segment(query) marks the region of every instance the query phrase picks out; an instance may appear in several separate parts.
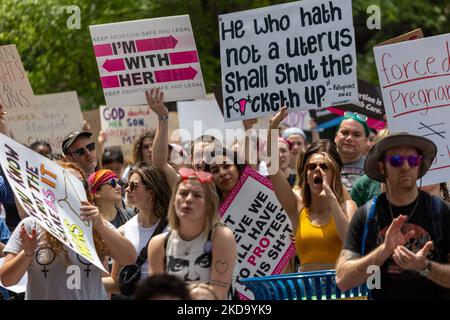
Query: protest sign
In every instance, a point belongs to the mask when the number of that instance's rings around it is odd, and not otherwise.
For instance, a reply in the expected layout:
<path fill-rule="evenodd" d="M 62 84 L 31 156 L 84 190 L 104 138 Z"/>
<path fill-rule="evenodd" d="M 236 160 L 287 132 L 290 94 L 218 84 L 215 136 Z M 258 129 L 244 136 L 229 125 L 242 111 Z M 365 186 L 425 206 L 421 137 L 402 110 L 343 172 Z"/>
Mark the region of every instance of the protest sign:
<path fill-rule="evenodd" d="M 186 131 L 186 137 L 182 140 L 187 140 L 189 134 L 191 140 L 193 140 L 204 134 L 214 136 L 225 145 L 229 145 L 233 143 L 231 135 L 227 140 L 227 129 L 230 129 L 229 134 L 235 133 L 235 129 L 241 129 L 242 131 L 238 138 L 242 138 L 244 134 L 244 128 L 241 121 L 226 123 L 224 121 L 216 100 L 214 94 L 208 94 L 206 99 L 198 99 L 191 101 L 183 101 L 177 102 L 177 106 L 179 127 Z"/>
<path fill-rule="evenodd" d="M 293 231 L 289 218 L 279 203 L 272 189 L 271 181 L 248 167 L 242 173 L 239 181 L 221 207 L 219 212 L 224 222 L 233 232 L 237 243 L 238 251 L 237 263 L 233 275 L 238 279 L 236 283 L 236 289 L 241 299 L 254 299 L 253 293 L 243 285 L 239 283 L 239 278 L 244 278 L 277 274 L 281 272 L 290 259 L 295 253 L 295 246 L 289 238 Z"/>
<path fill-rule="evenodd" d="M 422 31 L 421 28 L 419 28 L 412 31 L 385 41 L 376 45 L 375 47 L 378 46 L 388 45 L 405 41 L 413 40 L 423 38 L 424 36 Z"/>
<path fill-rule="evenodd" d="M 280 106 L 284 104 L 292 111 L 297 111 L 351 103 L 357 101 L 356 55 L 351 0 L 337 1 L 322 0 L 318 1 L 306 0 L 257 9 L 228 14 L 219 16 L 224 115 L 225 121 L 230 121 L 267 116 L 277 112 Z"/>
<path fill-rule="evenodd" d="M 20 57 L 15 45 L 0 46 L 0 102 L 4 107 L 4 109 L 7 113 L 7 119 L 10 132 L 14 139 L 26 144 L 28 143 L 23 121 L 36 121 L 36 114 L 34 111 L 36 108 L 35 98 Z"/>
<path fill-rule="evenodd" d="M 52 161 L 4 135 L 0 133 L 0 162 L 5 176 L 10 184 L 15 196 L 28 215 L 34 217 L 45 230 L 49 232 L 67 247 L 102 270 L 106 271 L 98 257 L 95 247 L 93 237 L 92 223 L 81 219 L 80 213 L 81 201 L 86 201 L 86 192 L 81 181 L 64 169 Z"/>
<path fill-rule="evenodd" d="M 311 118 L 309 112 L 310 111 L 299 111 L 295 112 L 290 112 L 286 118 L 281 123 L 289 127 L 296 127 L 305 130 L 310 130 L 310 126 L 309 122 Z"/>
<path fill-rule="evenodd" d="M 100 106 L 100 111 L 101 129 L 105 132 L 106 136 L 105 147 L 112 146 L 120 146 L 125 158 L 132 159 L 133 146 L 139 136 L 151 129 L 157 129 L 158 125 L 158 118 L 156 114 L 150 110 L 146 104 L 145 106 L 130 106 L 116 107 Z"/>
<path fill-rule="evenodd" d="M 374 48 L 376 64 L 384 101 L 384 104 L 390 131 L 404 131 L 430 139 L 438 146 L 437 156 L 430 169 L 423 179 L 423 185 L 448 181 L 450 176 L 450 147 L 448 141 L 448 136 L 450 132 L 450 87 L 449 83 L 450 75 L 450 33 L 438 36 L 403 42 Z"/>
<path fill-rule="evenodd" d="M 42 140 L 48 142 L 51 146 L 54 153 L 62 153 L 62 141 L 71 131 L 80 131 L 83 126 L 83 119 L 79 102 L 76 91 L 57 93 L 53 94 L 39 95 L 35 96 L 37 108 L 34 114 L 34 120 L 30 121 L 24 121 L 24 127 L 28 145 L 38 140 Z"/>
<path fill-rule="evenodd" d="M 205 97 L 205 91 L 204 84 L 191 24 L 188 14 L 179 16 L 167 17 L 90 26 L 92 40 L 106 102 L 108 106 L 146 105 L 145 93 L 146 89 L 160 87 L 164 93 L 164 101 L 175 101 Z"/>

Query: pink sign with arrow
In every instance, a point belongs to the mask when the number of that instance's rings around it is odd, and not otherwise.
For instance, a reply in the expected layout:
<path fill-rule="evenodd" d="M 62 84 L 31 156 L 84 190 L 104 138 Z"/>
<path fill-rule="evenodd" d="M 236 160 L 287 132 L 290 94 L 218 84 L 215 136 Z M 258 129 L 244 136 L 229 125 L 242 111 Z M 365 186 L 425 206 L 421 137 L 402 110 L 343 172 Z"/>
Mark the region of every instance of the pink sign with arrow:
<path fill-rule="evenodd" d="M 205 88 L 197 51 L 190 21 L 188 15 L 159 18 L 90 26 L 94 52 L 99 69 L 101 84 L 104 91 L 107 106 L 141 105 L 146 103 L 144 92 L 151 88 L 161 87 L 165 94 L 165 101 L 174 101 L 201 98 L 205 97 Z"/>

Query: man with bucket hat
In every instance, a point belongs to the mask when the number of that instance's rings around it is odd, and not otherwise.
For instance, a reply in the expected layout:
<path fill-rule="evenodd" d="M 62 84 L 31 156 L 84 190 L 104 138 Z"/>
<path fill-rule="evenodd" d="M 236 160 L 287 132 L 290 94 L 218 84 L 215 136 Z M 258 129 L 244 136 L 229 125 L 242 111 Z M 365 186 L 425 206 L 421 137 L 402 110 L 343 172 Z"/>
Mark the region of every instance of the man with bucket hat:
<path fill-rule="evenodd" d="M 366 173 L 370 178 L 385 183 L 387 191 L 358 209 L 351 221 L 343 248 L 336 267 L 336 283 L 341 290 L 347 290 L 360 285 L 370 277 L 369 285 L 371 299 L 450 299 L 450 216 L 450 209 L 440 198 L 431 196 L 417 188 L 416 182 L 426 174 L 435 158 L 437 149 L 434 143 L 425 138 L 401 132 L 392 134 L 376 143 L 368 153 L 364 166 Z M 379 273 L 373 276 L 374 271 Z"/>

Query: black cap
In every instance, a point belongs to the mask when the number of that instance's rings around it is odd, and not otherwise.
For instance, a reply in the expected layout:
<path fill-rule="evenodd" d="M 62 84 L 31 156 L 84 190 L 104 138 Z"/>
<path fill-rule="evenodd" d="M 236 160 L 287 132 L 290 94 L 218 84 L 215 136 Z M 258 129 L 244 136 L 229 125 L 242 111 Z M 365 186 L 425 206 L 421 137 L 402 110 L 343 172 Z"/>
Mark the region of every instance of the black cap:
<path fill-rule="evenodd" d="M 74 131 L 65 137 L 62 143 L 62 150 L 64 154 L 68 154 L 68 150 L 69 148 L 75 141 L 79 136 L 82 136 L 91 137 L 92 133 L 87 131 Z"/>

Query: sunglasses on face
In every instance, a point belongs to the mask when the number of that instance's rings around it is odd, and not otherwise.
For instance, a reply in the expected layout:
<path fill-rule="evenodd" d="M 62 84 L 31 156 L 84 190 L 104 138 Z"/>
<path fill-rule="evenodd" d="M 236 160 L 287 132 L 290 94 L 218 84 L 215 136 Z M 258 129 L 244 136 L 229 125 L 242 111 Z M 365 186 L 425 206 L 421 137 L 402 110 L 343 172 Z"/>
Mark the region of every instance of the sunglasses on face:
<path fill-rule="evenodd" d="M 119 179 L 113 179 L 109 180 L 106 184 L 111 186 L 114 190 L 118 185 L 121 188 L 125 187 L 124 186 L 123 182 Z"/>
<path fill-rule="evenodd" d="M 180 168 L 178 172 L 182 178 L 183 181 L 188 179 L 191 177 L 196 177 L 202 183 L 209 183 L 211 182 L 213 177 L 211 173 L 203 171 L 196 171 L 193 169 L 182 167 L 184 168 Z"/>
<path fill-rule="evenodd" d="M 147 187 L 143 184 L 139 184 L 138 182 L 134 181 L 127 183 L 125 187 L 127 190 L 128 188 L 130 192 L 133 192 L 136 188 L 141 187 Z"/>
<path fill-rule="evenodd" d="M 395 155 L 391 156 L 387 156 L 385 157 L 385 161 L 389 161 L 392 167 L 400 167 L 404 165 L 405 160 L 407 160 L 410 167 L 415 167 L 420 165 L 422 161 L 422 156 L 420 155 L 402 156 L 398 155 Z"/>
<path fill-rule="evenodd" d="M 91 152 L 95 150 L 95 142 L 93 142 L 88 144 L 84 147 L 82 147 L 70 153 L 75 154 L 79 157 L 81 157 L 85 154 L 85 150 L 89 150 L 87 151 Z"/>
<path fill-rule="evenodd" d="M 309 163 L 304 167 L 309 171 L 314 171 L 319 166 L 322 170 L 326 170 L 329 169 L 328 165 L 327 165 L 324 163 Z"/>
<path fill-rule="evenodd" d="M 357 119 L 361 121 L 366 122 L 368 118 L 366 115 L 362 114 L 361 114 L 354 112 L 352 112 L 348 111 L 344 113 L 344 118 L 347 119 Z"/>

